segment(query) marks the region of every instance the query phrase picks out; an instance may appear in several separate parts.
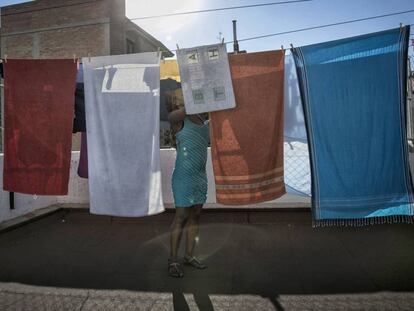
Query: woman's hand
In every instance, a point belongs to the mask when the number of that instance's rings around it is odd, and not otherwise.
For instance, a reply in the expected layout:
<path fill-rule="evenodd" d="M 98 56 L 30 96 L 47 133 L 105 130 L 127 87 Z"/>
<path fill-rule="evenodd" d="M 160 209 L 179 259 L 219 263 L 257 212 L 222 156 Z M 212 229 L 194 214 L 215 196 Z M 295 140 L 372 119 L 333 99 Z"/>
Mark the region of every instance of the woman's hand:
<path fill-rule="evenodd" d="M 172 111 L 168 116 L 168 118 L 169 122 L 173 125 L 181 122 L 185 119 L 186 115 L 186 112 L 185 107 L 183 107 L 177 110 Z"/>

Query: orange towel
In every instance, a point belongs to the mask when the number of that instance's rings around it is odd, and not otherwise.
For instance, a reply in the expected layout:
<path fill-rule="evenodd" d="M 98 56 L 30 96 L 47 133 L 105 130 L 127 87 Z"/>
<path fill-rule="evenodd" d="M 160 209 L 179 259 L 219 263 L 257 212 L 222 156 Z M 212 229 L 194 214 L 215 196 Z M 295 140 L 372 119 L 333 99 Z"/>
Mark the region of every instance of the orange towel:
<path fill-rule="evenodd" d="M 266 52 L 230 55 L 229 59 L 233 85 L 237 106 L 236 108 L 211 113 L 212 158 L 215 177 L 217 202 L 230 205 L 240 205 L 263 202 L 275 199 L 285 194 L 283 162 L 283 116 L 284 82 L 284 51 L 270 51 Z"/>

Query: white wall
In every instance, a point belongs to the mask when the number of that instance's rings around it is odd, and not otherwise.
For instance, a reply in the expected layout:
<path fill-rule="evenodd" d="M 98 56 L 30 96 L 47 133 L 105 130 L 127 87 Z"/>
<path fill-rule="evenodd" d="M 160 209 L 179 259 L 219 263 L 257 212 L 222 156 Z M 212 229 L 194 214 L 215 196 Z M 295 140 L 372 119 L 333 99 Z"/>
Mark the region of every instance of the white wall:
<path fill-rule="evenodd" d="M 15 210 L 10 210 L 9 205 L 9 193 L 1 190 L 0 207 L 0 222 L 8 220 L 26 214 L 35 210 L 55 204 L 63 204 L 67 207 L 77 207 L 82 206 L 86 207 L 89 202 L 88 180 L 81 178 L 77 175 L 79 156 L 79 151 L 73 151 L 70 171 L 69 192 L 67 196 L 37 196 L 37 198 L 31 195 L 15 194 Z M 161 149 L 162 188 L 164 202 L 168 208 L 173 206 L 173 198 L 171 190 L 171 181 L 172 171 L 175 163 L 176 149 Z M 280 199 L 255 205 L 255 206 L 260 207 L 278 208 L 279 207 L 308 207 L 310 202 L 309 198 L 299 197 L 287 194 Z M 208 157 L 207 168 L 208 182 L 207 207 L 218 207 L 215 198 L 215 188 L 210 151 Z M 3 155 L 0 153 L 0 161 L 1 165 L 0 169 L 0 184 L 2 190 Z M 225 208 L 223 205 L 219 207 Z"/>
<path fill-rule="evenodd" d="M 69 192 L 67 196 L 59 196 L 57 199 L 58 203 L 67 204 L 85 204 L 89 203 L 89 196 L 87 179 L 80 178 L 77 174 L 77 170 L 79 158 L 79 152 L 73 152 L 72 157 L 69 188 Z M 175 149 L 161 149 L 161 162 L 162 184 L 163 199 L 165 204 L 173 204 L 173 196 L 171 190 L 171 177 L 175 162 L 176 153 Z M 209 187 L 208 185 L 207 203 L 215 203 L 215 190 L 214 179 L 212 169 L 211 156 L 209 151 L 208 157 L 207 168 L 208 181 Z"/>
<path fill-rule="evenodd" d="M 0 206 L 0 222 L 8 220 L 28 213 L 40 208 L 46 207 L 55 204 L 65 204 L 65 207 L 76 207 L 89 204 L 89 199 L 88 180 L 78 176 L 77 171 L 80 152 L 74 151 L 72 155 L 70 170 L 69 191 L 67 196 L 36 196 L 19 194 L 15 193 L 15 209 L 10 211 L 9 200 L 9 192 L 1 191 Z M 173 204 L 173 198 L 171 190 L 171 176 L 175 161 L 176 152 L 175 149 L 161 149 L 162 186 L 164 203 L 168 206 Z M 215 203 L 215 189 L 211 166 L 210 152 L 208 162 L 208 169 L 209 189 L 207 203 Z M 2 176 L 3 172 L 3 154 L 0 154 L 0 161 L 1 165 L 0 170 L 0 180 L 1 189 L 3 189 L 2 184 L 3 180 Z"/>

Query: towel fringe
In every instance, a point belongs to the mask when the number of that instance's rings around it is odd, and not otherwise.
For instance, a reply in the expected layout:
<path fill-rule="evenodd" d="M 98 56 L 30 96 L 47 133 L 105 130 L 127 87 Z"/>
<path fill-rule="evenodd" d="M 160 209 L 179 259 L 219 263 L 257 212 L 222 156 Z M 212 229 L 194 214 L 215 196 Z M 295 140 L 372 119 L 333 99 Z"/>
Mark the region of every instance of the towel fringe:
<path fill-rule="evenodd" d="M 410 224 L 414 224 L 414 216 L 406 215 L 395 215 L 391 216 L 373 217 L 368 218 L 348 219 L 326 219 L 318 220 L 312 219 L 312 228 L 337 227 L 361 227 L 371 225 L 394 224 L 401 223 Z"/>

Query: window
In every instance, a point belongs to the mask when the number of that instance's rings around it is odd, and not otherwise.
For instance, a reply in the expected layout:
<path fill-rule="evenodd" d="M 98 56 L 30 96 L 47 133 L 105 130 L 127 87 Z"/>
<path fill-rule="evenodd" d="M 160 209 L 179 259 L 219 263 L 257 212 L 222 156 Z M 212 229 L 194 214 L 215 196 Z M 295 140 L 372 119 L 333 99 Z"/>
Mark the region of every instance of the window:
<path fill-rule="evenodd" d="M 214 95 L 214 100 L 217 101 L 224 101 L 226 99 L 225 94 L 225 88 L 221 86 L 220 87 L 216 87 L 213 89 Z"/>
<path fill-rule="evenodd" d="M 199 59 L 197 51 L 191 51 L 193 52 L 188 52 L 187 55 L 187 62 L 190 64 L 194 64 L 199 62 L 198 57 Z"/>
<path fill-rule="evenodd" d="M 215 60 L 219 59 L 219 52 L 217 48 L 209 50 L 208 51 L 208 59 L 211 60 Z"/>
<path fill-rule="evenodd" d="M 132 54 L 136 52 L 135 45 L 135 43 L 131 40 L 127 39 L 126 42 L 126 49 L 127 47 L 126 52 L 128 54 Z"/>
<path fill-rule="evenodd" d="M 197 104 L 204 104 L 204 98 L 203 91 L 201 89 L 197 89 L 192 91 L 194 103 Z"/>

